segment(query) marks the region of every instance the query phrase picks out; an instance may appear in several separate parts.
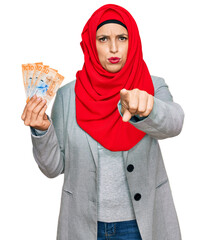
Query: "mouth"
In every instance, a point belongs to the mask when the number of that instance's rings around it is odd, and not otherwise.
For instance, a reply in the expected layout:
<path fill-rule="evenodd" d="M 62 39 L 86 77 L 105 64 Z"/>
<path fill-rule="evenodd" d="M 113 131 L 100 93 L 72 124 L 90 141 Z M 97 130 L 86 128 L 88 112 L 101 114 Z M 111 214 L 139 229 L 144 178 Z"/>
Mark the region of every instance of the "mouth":
<path fill-rule="evenodd" d="M 120 58 L 116 57 L 110 57 L 112 58 L 108 58 L 109 62 L 113 64 L 115 64 L 119 62 L 120 60 Z"/>

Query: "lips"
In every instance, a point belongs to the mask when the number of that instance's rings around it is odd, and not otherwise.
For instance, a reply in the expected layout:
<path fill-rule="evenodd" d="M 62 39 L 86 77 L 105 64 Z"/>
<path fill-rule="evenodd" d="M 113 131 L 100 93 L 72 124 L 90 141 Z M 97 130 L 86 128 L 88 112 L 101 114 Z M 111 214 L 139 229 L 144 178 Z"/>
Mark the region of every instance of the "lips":
<path fill-rule="evenodd" d="M 119 62 L 120 60 L 120 58 L 116 57 L 112 57 L 108 59 L 110 62 L 114 64 Z"/>

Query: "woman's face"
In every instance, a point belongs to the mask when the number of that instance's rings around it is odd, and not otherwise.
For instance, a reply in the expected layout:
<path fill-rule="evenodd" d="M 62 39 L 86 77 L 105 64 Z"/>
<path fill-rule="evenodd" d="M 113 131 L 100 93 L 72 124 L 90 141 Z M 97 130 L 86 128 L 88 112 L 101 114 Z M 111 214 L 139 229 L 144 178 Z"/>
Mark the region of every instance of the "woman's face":
<path fill-rule="evenodd" d="M 109 72 L 113 72 L 114 73 L 120 71 L 125 64 L 126 63 L 128 48 L 128 30 L 119 24 L 113 23 L 107 23 L 109 24 L 105 24 L 98 29 L 96 33 L 96 46 L 99 59 L 100 62 L 103 68 Z"/>

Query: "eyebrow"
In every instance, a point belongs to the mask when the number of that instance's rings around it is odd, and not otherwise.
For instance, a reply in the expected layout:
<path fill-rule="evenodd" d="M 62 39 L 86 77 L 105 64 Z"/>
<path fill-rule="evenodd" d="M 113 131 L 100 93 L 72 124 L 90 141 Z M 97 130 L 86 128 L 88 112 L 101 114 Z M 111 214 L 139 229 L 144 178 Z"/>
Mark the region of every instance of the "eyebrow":
<path fill-rule="evenodd" d="M 98 38 L 99 37 L 109 37 L 109 35 L 102 34 L 102 35 L 95 36 Z M 119 36 L 123 36 L 124 35 L 128 37 L 128 34 L 123 33 L 121 34 L 116 35 Z"/>

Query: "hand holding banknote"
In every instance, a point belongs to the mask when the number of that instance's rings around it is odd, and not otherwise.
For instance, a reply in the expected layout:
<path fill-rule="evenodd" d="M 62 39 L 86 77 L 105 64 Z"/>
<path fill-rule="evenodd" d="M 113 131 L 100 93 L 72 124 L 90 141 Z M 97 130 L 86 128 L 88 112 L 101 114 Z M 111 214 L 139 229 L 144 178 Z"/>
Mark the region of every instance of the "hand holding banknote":
<path fill-rule="evenodd" d="M 47 65 L 43 65 L 43 62 L 22 64 L 22 68 L 23 80 L 26 96 L 26 101 L 27 103 L 24 109 L 23 113 L 21 117 L 25 125 L 33 127 L 39 130 L 47 130 L 50 125 L 50 121 L 49 121 L 45 112 L 48 105 L 56 93 L 61 84 L 64 79 L 64 77 L 58 73 L 56 69 L 51 68 Z"/>
<path fill-rule="evenodd" d="M 28 102 L 25 107 L 23 113 L 21 117 L 24 122 L 25 125 L 28 126 L 34 127 L 36 129 L 41 130 L 43 131 L 48 129 L 51 123 L 50 123 L 45 112 L 47 107 L 46 102 L 47 101 L 41 98 L 42 97 L 37 97 L 35 94 Z"/>

